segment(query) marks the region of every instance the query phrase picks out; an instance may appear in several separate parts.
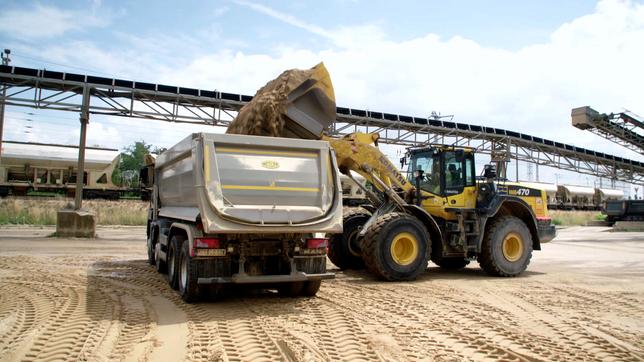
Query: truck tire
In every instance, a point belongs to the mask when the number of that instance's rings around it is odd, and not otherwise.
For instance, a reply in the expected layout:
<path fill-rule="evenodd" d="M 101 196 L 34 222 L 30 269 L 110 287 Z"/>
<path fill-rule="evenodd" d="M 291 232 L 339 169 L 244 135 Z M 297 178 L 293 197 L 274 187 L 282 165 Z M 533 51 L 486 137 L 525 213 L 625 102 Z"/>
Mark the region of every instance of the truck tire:
<path fill-rule="evenodd" d="M 167 258 L 167 276 L 166 278 L 169 284 L 172 289 L 177 290 L 178 288 L 178 255 L 181 247 L 185 239 L 184 235 L 173 235 L 170 241 L 168 249 Z"/>
<path fill-rule="evenodd" d="M 152 244 L 152 240 L 150 236 L 148 239 L 147 247 L 148 251 L 148 264 L 153 265 L 155 265 L 156 261 L 154 259 L 154 244 Z"/>
<path fill-rule="evenodd" d="M 149 235 L 148 236 L 147 241 L 147 245 L 148 263 L 151 265 L 155 265 L 155 256 L 154 243 L 154 239 L 155 231 L 151 230 Z"/>
<path fill-rule="evenodd" d="M 393 212 L 378 217 L 368 229 L 363 240 L 363 254 L 367 269 L 381 279 L 389 281 L 400 281 L 413 280 L 426 270 L 431 250 L 430 237 L 425 227 L 416 217 L 403 213 Z"/>
<path fill-rule="evenodd" d="M 162 247 L 161 243 L 157 242 L 156 244 L 155 242 L 155 248 L 154 259 L 157 272 L 162 273 L 166 273 L 167 271 L 167 265 L 166 261 L 165 261 L 160 258 L 160 254 L 161 248 Z"/>
<path fill-rule="evenodd" d="M 526 270 L 532 255 L 532 238 L 529 230 L 525 223 L 517 217 L 511 216 L 503 216 L 493 221 L 491 225 L 487 230 L 483 240 L 481 251 L 478 257 L 478 261 L 482 269 L 492 276 L 512 277 L 516 276 Z"/>
<path fill-rule="evenodd" d="M 304 286 L 304 282 L 289 282 L 285 283 L 281 283 L 277 289 L 279 295 L 286 297 L 297 297 L 301 295 Z"/>
<path fill-rule="evenodd" d="M 470 261 L 462 257 L 443 257 L 443 246 L 441 240 L 437 240 L 432 244 L 431 261 L 442 269 L 451 270 L 458 270 L 463 268 L 468 265 Z"/>
<path fill-rule="evenodd" d="M 198 271 L 195 264 L 189 254 L 189 243 L 183 242 L 180 249 L 178 267 L 178 277 L 179 293 L 184 302 L 191 303 L 198 301 L 200 296 L 198 284 Z"/>
<path fill-rule="evenodd" d="M 306 282 L 305 282 L 301 293 L 302 295 L 308 297 L 312 297 L 316 295 L 320 288 L 322 280 L 311 280 Z"/>
<path fill-rule="evenodd" d="M 371 216 L 371 213 L 362 208 L 343 208 L 343 234 L 334 234 L 329 241 L 329 245 L 328 256 L 332 263 L 342 270 L 349 269 L 363 269 L 365 265 L 362 259 L 357 237 L 362 227 Z"/>

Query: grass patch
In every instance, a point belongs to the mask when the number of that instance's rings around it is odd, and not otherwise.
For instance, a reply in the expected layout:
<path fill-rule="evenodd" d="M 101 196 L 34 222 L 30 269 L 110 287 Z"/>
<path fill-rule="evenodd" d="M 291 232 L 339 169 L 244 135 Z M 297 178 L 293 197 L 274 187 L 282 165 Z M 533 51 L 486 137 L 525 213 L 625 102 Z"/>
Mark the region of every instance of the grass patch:
<path fill-rule="evenodd" d="M 553 210 L 549 210 L 549 215 L 552 219 L 553 224 L 561 226 L 585 226 L 588 222 L 595 221 L 601 221 L 605 220 L 605 215 L 603 215 L 598 211 L 575 211 Z"/>
<path fill-rule="evenodd" d="M 56 212 L 74 200 L 66 198 L 61 198 L 57 199 L 20 199 L 10 198 L 0 199 L 0 225 L 6 225 L 10 224 L 19 225 L 56 225 Z M 144 202 L 139 200 L 83 200 L 83 207 L 88 209 L 96 213 L 98 225 L 146 225 L 148 202 Z"/>

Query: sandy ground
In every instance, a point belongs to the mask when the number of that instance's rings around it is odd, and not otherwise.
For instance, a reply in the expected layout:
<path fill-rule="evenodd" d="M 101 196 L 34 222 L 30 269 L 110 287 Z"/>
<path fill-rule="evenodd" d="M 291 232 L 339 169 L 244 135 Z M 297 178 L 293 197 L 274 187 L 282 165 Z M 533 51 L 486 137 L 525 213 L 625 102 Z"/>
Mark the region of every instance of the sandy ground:
<path fill-rule="evenodd" d="M 400 283 L 377 282 L 364 272 L 338 272 L 336 280 L 325 282 L 316 298 L 287 299 L 270 292 L 237 292 L 220 301 L 187 306 L 144 259 L 144 228 L 101 228 L 97 240 L 47 238 L 51 228 L 0 228 L 0 359 L 5 360 L 303 360 L 434 360 L 445 361 L 478 360 L 644 360 L 644 233 L 610 233 L 604 228 L 571 228 L 560 231 L 560 236 L 535 255 L 527 272 L 521 277 L 508 279 L 487 277 L 475 264 L 460 272 L 444 272 L 433 266 L 416 282 Z"/>

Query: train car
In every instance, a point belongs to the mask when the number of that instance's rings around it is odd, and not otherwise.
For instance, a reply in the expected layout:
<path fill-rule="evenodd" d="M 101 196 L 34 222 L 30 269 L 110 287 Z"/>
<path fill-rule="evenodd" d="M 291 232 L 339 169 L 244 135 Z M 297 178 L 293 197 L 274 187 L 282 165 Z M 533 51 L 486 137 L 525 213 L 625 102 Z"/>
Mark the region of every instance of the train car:
<path fill-rule="evenodd" d="M 77 173 L 78 147 L 65 145 L 8 141 L 3 141 L 2 157 L 0 167 L 0 196 L 14 195 L 23 196 L 32 191 L 54 192 L 71 196 L 75 195 L 75 190 Z M 83 196 L 87 198 L 99 198 L 118 199 L 122 190 L 112 182 L 112 175 L 119 162 L 119 151 L 115 149 L 92 147 L 87 147 L 85 155 L 85 171 L 83 177 L 84 183 Z"/>
<path fill-rule="evenodd" d="M 622 190 L 612 189 L 596 188 L 594 197 L 593 201 L 595 206 L 599 209 L 603 208 L 606 202 L 610 201 L 623 200 L 624 198 L 624 191 Z"/>
<path fill-rule="evenodd" d="M 599 206 L 594 204 L 595 188 L 589 187 L 570 185 L 558 185 L 557 196 L 558 208 L 566 210 L 594 210 L 599 209 Z"/>

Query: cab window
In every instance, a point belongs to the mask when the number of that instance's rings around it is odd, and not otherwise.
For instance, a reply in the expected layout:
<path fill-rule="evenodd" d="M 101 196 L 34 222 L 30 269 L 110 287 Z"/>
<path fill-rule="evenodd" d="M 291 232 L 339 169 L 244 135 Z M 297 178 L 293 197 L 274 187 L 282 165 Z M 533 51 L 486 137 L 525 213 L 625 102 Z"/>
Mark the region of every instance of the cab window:
<path fill-rule="evenodd" d="M 465 161 L 465 177 L 466 175 L 465 184 L 467 186 L 475 186 L 476 184 L 475 173 L 475 168 L 473 156 L 471 153 L 470 155 L 468 155 Z"/>
<path fill-rule="evenodd" d="M 441 194 L 440 169 L 440 155 L 432 152 L 420 152 L 413 155 L 409 165 L 407 178 L 410 182 L 415 185 L 416 181 L 414 177 L 414 172 L 417 170 L 423 170 L 424 174 L 422 179 L 420 182 L 420 189 L 437 195 Z"/>
<path fill-rule="evenodd" d="M 458 158 L 456 152 L 445 152 L 444 172 L 445 178 L 445 193 L 447 195 L 460 193 L 464 187 L 465 183 L 465 170 L 464 170 L 462 157 Z"/>

